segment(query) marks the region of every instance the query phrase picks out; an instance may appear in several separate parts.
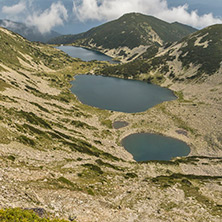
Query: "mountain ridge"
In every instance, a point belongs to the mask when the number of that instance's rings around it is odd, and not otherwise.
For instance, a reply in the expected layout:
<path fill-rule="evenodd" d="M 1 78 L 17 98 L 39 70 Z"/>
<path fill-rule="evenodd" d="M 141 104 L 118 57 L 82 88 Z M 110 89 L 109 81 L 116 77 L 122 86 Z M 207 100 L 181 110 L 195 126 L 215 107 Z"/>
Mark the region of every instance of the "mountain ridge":
<path fill-rule="evenodd" d="M 114 73 L 117 75 L 124 75 L 126 78 L 132 76 L 143 74 L 143 75 L 147 74 L 147 80 L 152 81 L 152 72 L 159 72 L 159 77 L 161 81 L 167 76 L 174 81 L 196 80 L 199 78 L 204 78 L 215 73 L 219 71 L 221 67 L 222 57 L 222 40 L 221 42 L 222 34 L 222 25 L 219 24 L 217 25 L 210 26 L 191 34 L 185 37 L 181 40 L 172 44 L 168 45 L 157 50 L 157 48 L 150 48 L 137 59 L 130 63 L 113 66 L 108 67 L 101 71 L 104 75 Z"/>
<path fill-rule="evenodd" d="M 95 49 L 104 53 L 112 57 L 115 57 L 124 61 L 130 60 L 134 59 L 146 51 L 147 48 L 154 45 L 158 47 L 163 46 L 167 42 L 173 42 L 178 40 L 193 32 L 197 30 L 193 28 L 179 23 L 173 23 L 171 24 L 156 18 L 152 16 L 145 15 L 138 13 L 130 13 L 122 16 L 118 20 L 111 21 L 97 27 L 93 28 L 86 32 L 75 35 L 67 35 L 56 38 L 49 41 L 49 43 L 58 44 L 71 44 L 90 48 Z"/>
<path fill-rule="evenodd" d="M 51 32 L 43 34 L 34 26 L 28 26 L 23 23 L 11 21 L 12 20 L 5 20 L 7 19 L 1 20 L 0 18 L 0 26 L 14 32 L 19 34 L 30 41 L 37 41 L 45 43 L 50 39 L 56 37 L 60 36 L 61 34 L 54 31 L 49 31 Z"/>

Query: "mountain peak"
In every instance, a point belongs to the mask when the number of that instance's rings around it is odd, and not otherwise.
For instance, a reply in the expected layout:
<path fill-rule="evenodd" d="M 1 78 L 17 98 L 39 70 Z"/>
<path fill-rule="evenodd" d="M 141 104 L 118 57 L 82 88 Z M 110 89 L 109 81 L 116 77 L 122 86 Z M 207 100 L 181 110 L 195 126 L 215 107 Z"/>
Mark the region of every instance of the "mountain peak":
<path fill-rule="evenodd" d="M 128 60 L 134 59 L 142 53 L 151 46 L 163 46 L 166 42 L 170 42 L 177 41 L 197 30 L 194 28 L 177 24 L 175 25 L 166 22 L 152 16 L 142 14 L 133 12 L 131 13 L 125 14 L 118 19 L 104 24 L 90 30 L 84 33 L 76 35 L 63 36 L 50 41 L 50 43 L 61 44 L 72 44 L 85 47 L 92 48 L 107 54 L 112 57 L 119 57 L 123 62 L 123 59 Z"/>

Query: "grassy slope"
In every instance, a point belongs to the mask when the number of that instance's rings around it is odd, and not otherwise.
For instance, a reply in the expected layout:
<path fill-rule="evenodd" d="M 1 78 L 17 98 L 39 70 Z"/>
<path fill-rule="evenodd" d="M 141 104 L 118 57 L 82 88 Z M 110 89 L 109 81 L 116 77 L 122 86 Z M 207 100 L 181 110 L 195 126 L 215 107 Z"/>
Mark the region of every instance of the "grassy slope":
<path fill-rule="evenodd" d="M 222 44 L 221 40 L 222 34 L 222 25 L 215 25 L 196 32 L 176 43 L 164 49 L 158 53 L 155 47 L 151 48 L 139 58 L 137 60 L 130 63 L 106 68 L 100 71 L 105 75 L 116 74 L 114 75 L 134 76 L 134 77 L 140 74 L 148 74 L 154 71 L 158 70 L 160 81 L 162 81 L 165 75 L 169 75 L 169 77 L 175 80 L 197 79 L 205 74 L 207 75 L 211 75 L 218 71 L 220 67 L 221 60 L 222 54 Z M 148 80 L 153 81 L 152 76 L 147 75 Z M 186 76 L 187 71 L 191 68 L 194 70 L 190 70 L 190 75 Z M 178 63 L 181 67 L 177 71 Z"/>
<path fill-rule="evenodd" d="M 70 215 L 77 215 L 79 221 L 91 221 L 98 217 L 102 221 L 128 221 L 132 215 L 143 221 L 150 219 L 157 220 L 163 220 L 169 218 L 180 221 L 188 215 L 192 222 L 207 218 L 211 221 L 215 221 L 220 215 L 220 189 L 217 185 L 221 182 L 220 173 L 221 159 L 217 157 L 187 157 L 167 162 L 155 161 L 138 164 L 127 160 L 131 160 L 125 151 L 117 143 L 128 133 L 146 131 L 160 133 L 182 139 L 190 144 L 193 143 L 197 154 L 216 155 L 220 147 L 215 152 L 202 149 L 208 146 L 212 140 L 206 144 L 202 142 L 203 137 L 194 119 L 188 122 L 185 114 L 181 117 L 181 111 L 185 109 L 191 114 L 201 113 L 202 107 L 192 105 L 196 101 L 186 101 L 180 94 L 180 100 L 162 104 L 143 113 L 133 114 L 118 113 L 96 109 L 79 103 L 69 90 L 72 75 L 78 73 L 87 73 L 105 64 L 97 62 L 84 62 L 70 58 L 57 50 L 47 46 L 32 44 L 18 36 L 1 30 L 1 40 L 4 40 L 4 47 L 0 59 L 4 65 L 0 73 L 0 98 L 1 102 L 0 109 L 0 172 L 1 178 L 0 195 L 0 207 L 7 207 L 44 207 L 48 211 L 66 218 Z M 127 121 L 131 124 L 126 128 L 115 130 L 110 127 L 110 122 L 119 119 Z M 4 54 L 12 51 L 13 55 L 22 59 L 11 62 Z M 172 133 L 179 128 L 186 130 L 188 137 Z M 179 211 L 179 215 L 175 214 L 174 210 Z M 21 58 L 19 51 L 24 54 Z M 198 152 L 198 144 L 201 145 Z M 195 213 L 201 210 L 201 214 Z M 150 205 L 153 210 L 149 210 Z"/>
<path fill-rule="evenodd" d="M 67 220 L 53 219 L 51 219 L 41 218 L 34 213 L 34 212 L 26 210 L 23 210 L 18 208 L 16 209 L 12 209 L 0 210 L 0 221 L 7 222 L 17 221 L 24 222 L 34 222 L 32 221 L 39 222 L 68 222 Z"/>
<path fill-rule="evenodd" d="M 63 44 L 68 44 L 76 42 L 78 45 L 78 42 L 85 46 L 90 46 L 90 44 L 96 44 L 96 48 L 97 47 L 101 46 L 106 49 L 110 49 L 122 47 L 126 46 L 131 49 L 138 46 L 143 45 L 153 45 L 155 42 L 157 45 L 161 44 L 157 41 L 153 40 L 150 34 L 152 30 L 157 34 L 157 38 L 159 38 L 164 42 L 171 42 L 179 40 L 183 37 L 195 31 L 193 28 L 177 23 L 170 24 L 151 16 L 148 16 L 137 13 L 131 13 L 124 15 L 118 19 L 104 24 L 100 26 L 96 27 L 92 29 L 87 32 L 77 35 L 73 35 L 63 36 L 55 39 L 51 41 L 52 43 Z"/>

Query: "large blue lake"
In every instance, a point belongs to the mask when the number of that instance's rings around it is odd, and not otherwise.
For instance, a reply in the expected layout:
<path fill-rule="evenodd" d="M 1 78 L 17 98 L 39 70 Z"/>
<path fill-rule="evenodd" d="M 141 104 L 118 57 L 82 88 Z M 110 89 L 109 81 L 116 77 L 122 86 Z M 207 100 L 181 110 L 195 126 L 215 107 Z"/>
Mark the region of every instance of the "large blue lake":
<path fill-rule="evenodd" d="M 186 156 L 190 153 L 190 149 L 188 145 L 180 140 L 155 134 L 141 133 L 137 133 L 139 134 L 133 134 L 127 137 L 122 140 L 122 144 L 127 151 L 131 153 L 136 161 L 161 160 L 170 160 L 175 157 Z"/>
<path fill-rule="evenodd" d="M 63 51 L 69 55 L 70 56 L 75 58 L 79 58 L 84 61 L 90 61 L 94 60 L 103 61 L 109 61 L 111 63 L 118 63 L 114 61 L 113 61 L 111 57 L 107 56 L 104 54 L 97 51 L 92 50 L 80 47 L 70 46 L 58 46 L 60 47 L 55 47 Z"/>
<path fill-rule="evenodd" d="M 91 75 L 75 75 L 75 80 L 71 82 L 73 86 L 72 86 L 71 90 L 78 98 L 81 102 L 85 104 L 103 109 L 123 112 L 130 113 L 141 112 L 146 110 L 156 105 L 165 101 L 175 100 L 176 98 L 172 91 L 168 89 L 160 87 L 156 85 L 149 84 L 145 82 L 133 80 L 127 80 L 116 78 Z"/>
<path fill-rule="evenodd" d="M 139 81 L 122 79 L 116 78 L 91 75 L 77 75 L 72 83 L 71 91 L 75 94 L 82 103 L 103 109 L 118 111 L 129 113 L 142 112 L 156 105 L 165 101 L 175 100 L 176 98 L 172 91 L 165 88 Z M 136 161 L 159 160 L 169 160 L 174 157 L 189 155 L 190 149 L 186 143 L 175 139 L 153 134 L 140 133 L 131 135 L 123 139 L 122 143 L 126 150 L 131 153 Z M 57 47 L 72 56 L 80 58 L 85 61 L 96 60 L 103 60 L 112 62 L 111 58 L 95 51 L 69 46 Z M 127 123 L 121 123 L 117 121 L 116 126 L 114 123 L 114 128 L 117 130 L 122 127 L 127 126 Z"/>

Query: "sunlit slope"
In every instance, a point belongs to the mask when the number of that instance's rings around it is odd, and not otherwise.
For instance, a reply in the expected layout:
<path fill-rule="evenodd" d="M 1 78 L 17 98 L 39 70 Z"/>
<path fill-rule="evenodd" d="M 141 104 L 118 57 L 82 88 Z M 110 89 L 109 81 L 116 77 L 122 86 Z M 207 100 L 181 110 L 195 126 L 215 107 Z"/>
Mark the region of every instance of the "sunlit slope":
<path fill-rule="evenodd" d="M 183 81 L 187 80 L 198 79 L 204 78 L 217 72 L 218 72 L 221 66 L 222 56 L 222 25 L 213 25 L 202 30 L 198 31 L 167 47 L 163 48 L 158 52 L 154 50 L 153 52 L 151 47 L 149 53 L 145 53 L 141 55 L 138 59 L 130 63 L 117 66 L 113 67 L 108 67 L 100 72 L 106 75 L 111 74 L 129 76 L 136 76 L 142 74 L 146 74 L 146 78 L 151 81 L 156 75 L 161 81 L 167 77 L 173 80 Z"/>
<path fill-rule="evenodd" d="M 172 42 L 177 41 L 195 31 L 197 29 L 178 23 L 173 23 L 171 24 L 151 16 L 144 15 L 139 13 L 130 13 L 124 15 L 118 19 L 104 24 L 100 26 L 94 28 L 84 33 L 76 35 L 71 35 L 61 36 L 57 38 L 51 40 L 50 43 L 59 44 L 72 44 L 79 45 L 96 49 L 108 54 L 115 53 L 111 56 L 119 56 L 122 58 L 127 58 L 131 61 L 130 55 L 135 57 L 150 46 L 154 46 L 158 47 L 163 45 L 167 42 Z M 109 52 L 109 50 L 113 50 L 117 52 Z M 141 48 L 136 50 L 139 46 Z M 134 50 L 131 54 L 131 52 L 134 48 Z"/>

